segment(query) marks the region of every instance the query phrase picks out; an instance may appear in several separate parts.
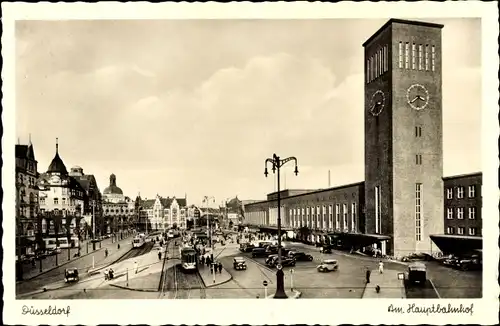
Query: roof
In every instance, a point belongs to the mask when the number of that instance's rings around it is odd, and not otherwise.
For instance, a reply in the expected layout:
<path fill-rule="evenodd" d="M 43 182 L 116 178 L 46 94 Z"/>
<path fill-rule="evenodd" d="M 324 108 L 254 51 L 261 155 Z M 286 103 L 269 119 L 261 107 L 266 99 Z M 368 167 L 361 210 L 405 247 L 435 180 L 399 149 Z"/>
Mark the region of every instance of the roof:
<path fill-rule="evenodd" d="M 430 235 L 431 239 L 438 248 L 445 253 L 449 253 L 468 252 L 473 251 L 478 249 L 482 249 L 482 237 L 478 236 L 452 235 L 441 234 L 443 235 Z"/>
<path fill-rule="evenodd" d="M 15 157 L 18 158 L 27 159 L 31 160 L 36 161 L 34 151 L 33 145 L 31 144 L 27 145 L 16 145 L 15 150 Z"/>
<path fill-rule="evenodd" d="M 66 167 L 64 163 L 60 157 L 58 153 L 58 151 L 56 151 L 56 153 L 48 168 L 47 173 L 57 173 L 65 175 L 68 174 Z"/>
<path fill-rule="evenodd" d="M 448 180 L 461 178 L 474 177 L 482 177 L 482 172 L 474 172 L 472 173 L 462 174 L 450 176 L 445 177 L 441 178 L 444 180 Z"/>
<path fill-rule="evenodd" d="M 440 24 L 426 22 L 398 19 L 393 18 L 388 21 L 363 43 L 363 47 L 364 47 L 380 34 L 389 26 L 395 23 L 412 25 L 421 26 L 427 27 L 440 28 L 440 29 L 444 27 L 444 25 Z"/>

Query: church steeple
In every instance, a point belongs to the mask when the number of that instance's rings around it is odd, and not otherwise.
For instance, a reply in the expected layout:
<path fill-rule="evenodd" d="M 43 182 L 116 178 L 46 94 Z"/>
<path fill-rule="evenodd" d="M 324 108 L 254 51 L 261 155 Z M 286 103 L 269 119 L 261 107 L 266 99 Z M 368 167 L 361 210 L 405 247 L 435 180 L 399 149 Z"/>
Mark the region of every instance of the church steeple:
<path fill-rule="evenodd" d="M 64 163 L 63 162 L 58 153 L 58 138 L 56 138 L 56 153 L 47 171 L 47 173 L 57 173 L 65 175 L 69 174 L 68 173 Z"/>

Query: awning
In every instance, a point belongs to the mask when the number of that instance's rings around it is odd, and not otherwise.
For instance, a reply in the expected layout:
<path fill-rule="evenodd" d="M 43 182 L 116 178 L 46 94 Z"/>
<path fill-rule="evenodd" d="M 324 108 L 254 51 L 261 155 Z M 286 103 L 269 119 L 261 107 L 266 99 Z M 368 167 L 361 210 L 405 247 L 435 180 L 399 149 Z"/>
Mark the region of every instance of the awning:
<path fill-rule="evenodd" d="M 369 246 L 380 241 L 390 240 L 391 238 L 390 236 L 378 234 L 364 234 L 358 233 L 338 232 L 328 234 L 328 236 L 332 237 L 333 239 L 342 241 L 344 244 L 348 244 L 353 246 L 357 246 L 364 247 Z"/>
<path fill-rule="evenodd" d="M 473 252 L 478 250 L 482 250 L 482 237 L 476 236 L 447 235 L 430 235 L 430 238 L 443 253 L 448 254 L 468 253 Z"/>

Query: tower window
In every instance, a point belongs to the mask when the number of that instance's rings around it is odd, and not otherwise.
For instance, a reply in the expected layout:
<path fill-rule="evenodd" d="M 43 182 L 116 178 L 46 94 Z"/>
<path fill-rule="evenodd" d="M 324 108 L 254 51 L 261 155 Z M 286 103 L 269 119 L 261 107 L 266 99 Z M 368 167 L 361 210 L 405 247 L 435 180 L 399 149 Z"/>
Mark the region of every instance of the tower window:
<path fill-rule="evenodd" d="M 383 52 L 381 48 L 379 51 L 379 68 L 380 74 L 378 75 L 382 75 L 384 71 L 383 70 Z"/>
<path fill-rule="evenodd" d="M 420 183 L 416 183 L 415 194 L 415 219 L 416 241 L 421 241 L 422 237 L 422 186 L 424 186 Z"/>
<path fill-rule="evenodd" d="M 415 137 L 421 137 L 422 135 L 422 130 L 421 126 L 416 126 L 415 129 Z"/>
<path fill-rule="evenodd" d="M 414 42 L 412 45 L 412 69 L 416 69 L 416 45 Z"/>
<path fill-rule="evenodd" d="M 435 47 L 436 46 L 432 45 L 431 56 L 431 70 L 434 71 L 435 71 Z"/>
<path fill-rule="evenodd" d="M 447 199 L 453 199 L 453 190 L 452 188 L 448 188 L 447 191 Z"/>
<path fill-rule="evenodd" d="M 356 208 L 356 203 L 352 203 L 351 210 L 351 230 L 354 231 L 356 230 L 356 213 L 357 215 Z"/>
<path fill-rule="evenodd" d="M 422 44 L 419 44 L 418 49 L 418 70 L 422 70 L 423 54 L 423 49 Z"/>
<path fill-rule="evenodd" d="M 347 204 L 343 204 L 343 228 L 344 230 L 348 229 L 348 219 Z"/>
<path fill-rule="evenodd" d="M 474 236 L 477 234 L 476 229 L 475 227 L 470 227 L 469 230 L 469 235 Z"/>
<path fill-rule="evenodd" d="M 453 219 L 453 208 L 447 208 L 447 219 Z"/>
<path fill-rule="evenodd" d="M 459 207 L 458 209 L 457 207 L 457 219 L 463 219 L 464 217 L 464 209 L 463 207 Z"/>
<path fill-rule="evenodd" d="M 399 49 L 398 53 L 399 57 L 399 68 L 403 68 L 403 49 L 402 42 L 399 42 Z"/>
<path fill-rule="evenodd" d="M 384 71 L 388 71 L 388 49 L 387 45 L 385 46 L 384 47 Z"/>
<path fill-rule="evenodd" d="M 409 69 L 409 55 L 410 57 L 409 48 L 409 44 L 407 41 L 405 44 L 405 69 Z"/>
<path fill-rule="evenodd" d="M 378 59 L 378 52 L 376 52 L 374 56 L 375 72 L 375 76 L 373 77 L 377 78 L 379 74 Z"/>
<path fill-rule="evenodd" d="M 420 154 L 416 154 L 415 158 L 416 160 L 416 165 L 422 165 L 422 155 Z"/>
<path fill-rule="evenodd" d="M 447 234 L 452 234 L 450 235 L 454 234 L 454 228 L 452 227 L 447 227 Z"/>
<path fill-rule="evenodd" d="M 369 83 L 370 81 L 370 69 L 369 58 L 366 62 L 366 82 Z"/>
<path fill-rule="evenodd" d="M 426 44 L 425 51 L 425 70 L 428 71 L 429 69 L 429 46 L 430 45 Z"/>
<path fill-rule="evenodd" d="M 380 188 L 381 187 L 377 186 L 375 188 L 375 233 L 377 234 L 381 232 L 381 216 L 380 197 Z"/>
<path fill-rule="evenodd" d="M 464 196 L 464 187 L 460 186 L 458 187 L 457 188 L 457 197 L 458 199 L 462 199 Z"/>
<path fill-rule="evenodd" d="M 457 228 L 458 232 L 457 231 L 458 235 L 464 235 L 465 231 L 465 228 L 463 227 L 459 227 Z"/>

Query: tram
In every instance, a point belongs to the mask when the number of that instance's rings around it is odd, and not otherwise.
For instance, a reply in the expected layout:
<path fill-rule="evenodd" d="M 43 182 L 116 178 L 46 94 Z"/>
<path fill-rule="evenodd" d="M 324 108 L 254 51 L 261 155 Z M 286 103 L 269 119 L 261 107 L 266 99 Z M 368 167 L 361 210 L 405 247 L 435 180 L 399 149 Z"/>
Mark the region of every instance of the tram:
<path fill-rule="evenodd" d="M 192 272 L 197 270 L 197 254 L 194 248 L 190 247 L 185 247 L 181 249 L 181 267 L 184 272 Z"/>
<path fill-rule="evenodd" d="M 141 234 L 140 234 L 134 238 L 133 241 L 133 247 L 136 248 L 141 248 L 145 243 L 145 235 Z"/>

